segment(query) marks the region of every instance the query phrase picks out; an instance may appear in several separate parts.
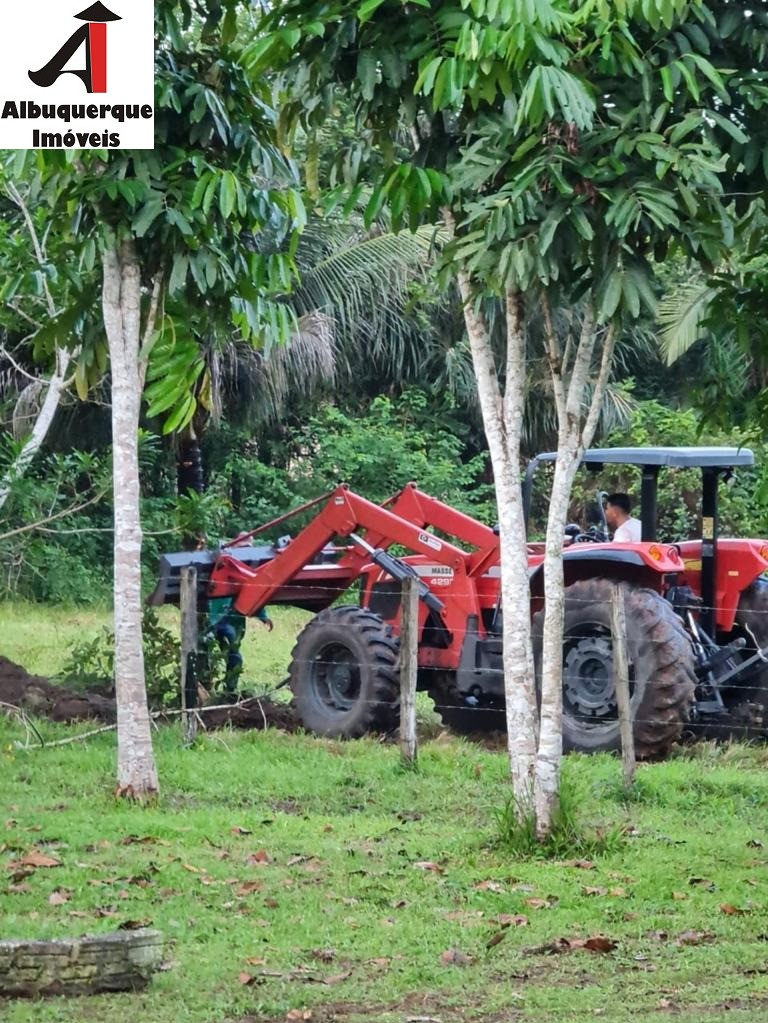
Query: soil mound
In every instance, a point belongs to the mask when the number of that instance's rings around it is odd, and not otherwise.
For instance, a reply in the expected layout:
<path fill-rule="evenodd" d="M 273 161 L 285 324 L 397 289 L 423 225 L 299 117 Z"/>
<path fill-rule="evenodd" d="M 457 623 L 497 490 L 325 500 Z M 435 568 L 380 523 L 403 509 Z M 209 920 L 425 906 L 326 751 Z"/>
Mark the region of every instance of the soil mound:
<path fill-rule="evenodd" d="M 56 685 L 46 678 L 30 674 L 22 667 L 0 655 L 0 702 L 24 709 L 31 714 L 64 723 L 92 719 L 113 723 L 116 718 L 115 701 L 98 693 L 80 693 Z"/>
<path fill-rule="evenodd" d="M 0 655 L 0 711 L 2 703 L 23 709 L 32 715 L 46 718 L 61 723 L 69 723 L 86 720 L 96 720 L 110 724 L 116 722 L 116 705 L 113 697 L 97 692 L 77 692 L 57 685 L 46 678 L 30 674 L 22 667 Z M 298 725 L 291 705 L 275 702 L 265 697 L 249 699 L 220 709 L 200 713 L 205 729 L 215 729 L 227 726 L 242 729 L 276 728 L 286 731 L 294 731 Z M 212 694 L 209 702 L 216 702 L 216 694 Z"/>

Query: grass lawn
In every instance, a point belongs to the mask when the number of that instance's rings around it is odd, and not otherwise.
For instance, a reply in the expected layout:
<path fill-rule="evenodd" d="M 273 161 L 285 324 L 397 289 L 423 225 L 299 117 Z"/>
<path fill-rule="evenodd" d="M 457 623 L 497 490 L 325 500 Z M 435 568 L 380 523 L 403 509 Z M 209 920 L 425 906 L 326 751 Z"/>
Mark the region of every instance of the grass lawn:
<path fill-rule="evenodd" d="M 159 804 L 146 810 L 112 800 L 114 735 L 105 735 L 81 744 L 24 751 L 12 747 L 24 734 L 16 722 L 0 719 L 0 937 L 51 937 L 110 931 L 127 920 L 152 922 L 168 939 L 168 966 L 143 994 L 0 1003 L 2 1023 L 135 1023 L 212 1023 L 303 1018 L 317 1023 L 379 1021 L 554 1021 L 662 1019 L 764 1021 L 768 1016 L 768 780 L 765 750 L 701 748 L 695 755 L 641 768 L 634 799 L 623 800 L 617 761 L 607 756 L 567 760 L 568 787 L 577 789 L 585 821 L 625 829 L 609 851 L 582 864 L 516 858 L 499 846 L 495 814 L 505 798 L 505 756 L 446 736 L 422 745 L 418 772 L 401 771 L 396 748 L 370 740 L 344 743 L 270 733 L 206 735 L 193 750 L 182 750 L 175 728 L 158 733 L 156 745 L 163 791 Z M 579 949 L 552 954 L 530 950 L 564 938 L 585 938 L 601 934 L 617 944 L 608 954 Z M 14 886 L 8 865 L 33 849 L 44 850 L 62 865 L 38 870 Z M 42 723 L 48 739 L 75 731 Z"/>
<path fill-rule="evenodd" d="M 11 602 L 0 604 L 0 654 L 21 665 L 30 673 L 54 677 L 63 667 L 72 644 L 90 640 L 100 635 L 103 629 L 111 627 L 111 612 L 106 608 L 72 608 Z M 276 627 L 271 633 L 257 621 L 249 621 L 243 647 L 245 666 L 243 685 L 255 687 L 275 685 L 285 678 L 295 637 L 312 615 L 297 609 L 276 607 L 269 610 Z M 177 631 L 179 627 L 178 609 L 163 606 L 160 610 L 161 621 L 169 628 Z"/>

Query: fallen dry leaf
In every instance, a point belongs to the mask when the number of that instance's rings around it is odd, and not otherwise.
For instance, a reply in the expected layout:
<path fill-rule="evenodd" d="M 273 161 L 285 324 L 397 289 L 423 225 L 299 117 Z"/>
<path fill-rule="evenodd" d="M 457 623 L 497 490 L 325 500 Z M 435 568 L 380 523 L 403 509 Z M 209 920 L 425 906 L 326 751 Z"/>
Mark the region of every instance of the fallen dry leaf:
<path fill-rule="evenodd" d="M 747 841 L 746 846 L 749 848 L 763 848 L 763 842 L 754 838 Z"/>
<path fill-rule="evenodd" d="M 322 962 L 332 962 L 336 957 L 336 950 L 333 948 L 325 948 L 319 949 L 312 950 L 311 955 L 313 959 Z"/>
<path fill-rule="evenodd" d="M 605 887 L 595 886 L 582 886 L 581 891 L 584 896 L 594 896 L 601 897 L 607 895 L 607 890 Z"/>
<path fill-rule="evenodd" d="M 234 826 L 230 829 L 230 833 L 237 836 L 247 836 L 252 834 L 252 831 L 250 829 L 240 826 Z"/>
<path fill-rule="evenodd" d="M 445 965 L 467 966 L 472 964 L 473 958 L 460 950 L 451 948 L 444 951 L 441 955 L 441 962 Z"/>
<path fill-rule="evenodd" d="M 245 961 L 247 965 L 258 966 L 265 965 L 267 961 L 263 958 L 257 957 L 248 957 Z"/>
<path fill-rule="evenodd" d="M 370 965 L 375 967 L 378 969 L 384 969 L 388 968 L 392 960 L 388 957 L 376 957 L 366 961 L 366 965 Z"/>
<path fill-rule="evenodd" d="M 54 906 L 59 906 L 69 902 L 72 893 L 66 889 L 55 889 L 48 898 L 49 905 Z"/>
<path fill-rule="evenodd" d="M 130 919 L 124 921 L 117 926 L 117 930 L 123 930 L 130 931 L 139 930 L 151 926 L 152 922 L 151 918 L 145 918 L 143 919 Z"/>
<path fill-rule="evenodd" d="M 491 936 L 486 943 L 486 948 L 490 949 L 490 948 L 494 947 L 503 941 L 507 934 L 507 929 L 501 929 Z"/>
<path fill-rule="evenodd" d="M 685 901 L 688 897 L 686 894 L 678 891 L 673 891 L 671 894 L 672 899 L 676 901 Z"/>
<path fill-rule="evenodd" d="M 141 836 L 127 835 L 117 843 L 124 846 L 135 844 L 155 844 L 167 847 L 169 847 L 171 843 L 150 835 Z"/>
<path fill-rule="evenodd" d="M 257 979 L 250 974 L 246 972 L 240 972 L 238 976 L 239 983 L 244 986 L 249 986 Z"/>
<path fill-rule="evenodd" d="M 594 869 L 594 862 L 587 859 L 570 859 L 572 860 L 561 861 L 558 865 L 560 866 L 588 870 Z"/>
<path fill-rule="evenodd" d="M 193 873 L 198 874 L 203 872 L 201 868 L 198 868 L 191 864 L 183 863 L 182 868 L 187 871 Z"/>
<path fill-rule="evenodd" d="M 293 1009 L 288 1011 L 285 1018 L 289 1021 L 307 1021 L 312 1019 L 312 1014 L 311 1010 Z"/>
<path fill-rule="evenodd" d="M 533 909 L 547 909 L 552 907 L 556 902 L 556 900 L 538 898 L 536 897 L 524 899 L 524 904 Z"/>
<path fill-rule="evenodd" d="M 739 915 L 743 914 L 748 911 L 744 910 L 746 909 L 735 907 L 734 905 L 727 903 L 719 905 L 720 910 L 723 914 L 728 915 Z"/>
<path fill-rule="evenodd" d="M 293 856 L 287 860 L 286 865 L 288 867 L 307 862 L 309 858 L 306 855 L 298 854 Z"/>
<path fill-rule="evenodd" d="M 545 944 L 525 949 L 526 954 L 562 954 L 578 950 L 585 950 L 597 953 L 609 953 L 617 947 L 617 943 L 610 939 L 601 935 L 597 935 L 586 939 L 561 937 Z"/>
<path fill-rule="evenodd" d="M 263 883 L 259 881 L 249 881 L 241 884 L 235 890 L 235 894 L 239 896 L 245 896 L 263 890 Z M 236 882 L 229 882 L 231 883 L 237 883 Z"/>
<path fill-rule="evenodd" d="M 262 865 L 269 864 L 271 860 L 266 850 L 260 849 L 246 858 L 246 865 Z"/>
<path fill-rule="evenodd" d="M 514 927 L 527 926 L 529 925 L 529 920 L 525 915 L 519 914 L 499 914 L 495 919 L 498 924 L 503 928 L 514 926 Z"/>
<path fill-rule="evenodd" d="M 413 868 L 421 870 L 441 874 L 444 872 L 444 868 L 435 862 L 429 861 L 418 861 L 413 863 Z"/>
<path fill-rule="evenodd" d="M 610 897 L 623 898 L 628 897 L 628 893 L 626 889 L 620 886 L 611 888 L 608 893 Z"/>
<path fill-rule="evenodd" d="M 32 889 L 30 885 L 23 881 L 10 884 L 7 889 L 9 893 L 20 894 L 32 893 Z"/>
<path fill-rule="evenodd" d="M 617 947 L 617 943 L 603 936 L 596 936 L 588 938 L 582 946 L 589 951 L 601 953 L 607 953 L 612 951 Z"/>
<path fill-rule="evenodd" d="M 276 899 L 272 898 L 267 898 L 262 902 L 266 908 L 274 909 L 278 907 L 280 903 Z"/>
<path fill-rule="evenodd" d="M 21 868 L 29 868 L 33 869 L 44 868 L 53 868 L 61 866 L 61 861 L 53 857 L 51 857 L 37 851 L 33 851 L 17 861 L 13 861 L 9 863 L 7 869 L 10 871 L 15 871 Z"/>
<path fill-rule="evenodd" d="M 473 887 L 474 890 L 481 891 L 489 891 L 498 894 L 504 893 L 505 889 L 501 883 L 493 880 L 487 880 L 476 883 Z"/>
<path fill-rule="evenodd" d="M 715 883 L 709 879 L 701 877 L 691 877 L 688 881 L 688 885 L 701 887 L 709 891 L 714 891 L 716 887 Z"/>
<path fill-rule="evenodd" d="M 694 946 L 714 940 L 715 936 L 712 932 L 706 932 L 695 930 L 687 930 L 678 935 L 674 943 L 679 946 Z"/>
<path fill-rule="evenodd" d="M 351 970 L 344 971 L 346 972 L 328 976 L 322 979 L 322 983 L 328 986 L 331 986 L 342 982 L 351 976 Z"/>

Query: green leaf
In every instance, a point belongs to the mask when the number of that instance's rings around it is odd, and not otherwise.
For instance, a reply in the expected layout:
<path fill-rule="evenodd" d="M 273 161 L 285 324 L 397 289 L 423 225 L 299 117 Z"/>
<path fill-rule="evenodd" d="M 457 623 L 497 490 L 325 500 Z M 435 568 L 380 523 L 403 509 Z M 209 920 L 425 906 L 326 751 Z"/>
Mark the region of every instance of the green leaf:
<path fill-rule="evenodd" d="M 181 429 L 189 423 L 192 418 L 197 407 L 196 399 L 192 395 L 188 395 L 163 424 L 162 432 L 166 435 Z"/>
<path fill-rule="evenodd" d="M 166 211 L 166 217 L 168 221 L 178 227 L 182 234 L 186 236 L 192 236 L 194 233 L 192 226 L 184 215 L 176 208 L 169 207 Z"/>
<path fill-rule="evenodd" d="M 161 199 L 153 198 L 142 207 L 134 218 L 132 224 L 133 231 L 136 236 L 140 238 L 144 237 L 149 229 L 157 218 L 163 212 L 163 202 Z"/>
<path fill-rule="evenodd" d="M 386 0 L 366 0 L 358 7 L 357 16 L 360 22 L 363 23 L 369 20 L 376 11 Z"/>
<path fill-rule="evenodd" d="M 219 207 L 222 217 L 228 221 L 234 211 L 237 194 L 236 179 L 234 173 L 227 171 L 221 174 L 219 190 Z"/>
<path fill-rule="evenodd" d="M 414 86 L 414 93 L 422 93 L 428 96 L 433 90 L 436 75 L 444 59 L 442 56 L 437 56 L 428 62 L 421 71 Z"/>
<path fill-rule="evenodd" d="M 196 184 L 191 200 L 191 205 L 192 209 L 198 209 L 201 205 L 206 191 L 209 185 L 212 175 L 208 170 L 201 175 Z"/>
<path fill-rule="evenodd" d="M 359 51 L 357 62 L 357 78 L 360 83 L 362 96 L 367 101 L 372 100 L 377 82 L 378 74 L 378 63 L 375 55 L 373 51 L 368 49 Z"/>
<path fill-rule="evenodd" d="M 615 271 L 609 275 L 602 297 L 599 310 L 599 320 L 604 323 L 610 320 L 615 314 L 622 296 L 622 275 L 620 271 Z"/>
<path fill-rule="evenodd" d="M 706 116 L 714 121 L 728 134 L 738 143 L 745 145 L 749 142 L 749 138 L 733 121 L 713 110 L 707 110 Z"/>

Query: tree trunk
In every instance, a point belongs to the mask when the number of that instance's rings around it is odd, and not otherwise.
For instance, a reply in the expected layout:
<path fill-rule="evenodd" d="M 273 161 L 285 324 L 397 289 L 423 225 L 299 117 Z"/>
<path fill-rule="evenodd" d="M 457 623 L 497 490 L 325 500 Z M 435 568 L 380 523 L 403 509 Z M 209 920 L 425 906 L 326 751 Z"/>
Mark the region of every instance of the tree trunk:
<path fill-rule="evenodd" d="M 55 354 L 55 368 L 47 386 L 46 395 L 32 431 L 24 446 L 0 484 L 0 511 L 6 502 L 14 480 L 24 475 L 27 469 L 44 442 L 52 424 L 66 385 L 67 371 L 74 353 L 57 346 Z M 19 209 L 26 224 L 32 246 L 39 268 L 44 271 L 46 262 L 44 250 L 39 239 L 25 199 L 13 182 L 8 182 L 6 186 L 9 196 Z M 56 318 L 57 311 L 47 281 L 46 275 L 43 271 L 41 278 L 48 314 L 51 319 Z"/>
<path fill-rule="evenodd" d="M 536 768 L 535 795 L 536 833 L 541 841 L 550 834 L 558 802 L 560 767 L 562 756 L 562 668 L 565 594 L 562 555 L 563 540 L 573 480 L 582 451 L 579 442 L 579 433 L 564 430 L 558 441 L 558 451 L 549 505 L 543 568 L 544 573 L 545 611 L 543 633 L 541 679 L 540 731 Z"/>
<path fill-rule="evenodd" d="M 534 797 L 537 838 L 544 841 L 551 833 L 558 802 L 562 745 L 562 678 L 565 593 L 562 554 L 563 541 L 573 481 L 584 451 L 592 442 L 599 419 L 600 410 L 613 359 L 615 336 L 613 328 L 602 328 L 603 342 L 600 365 L 589 408 L 584 408 L 599 331 L 591 307 L 587 306 L 571 367 L 560 353 L 545 298 L 545 328 L 548 344 L 548 355 L 558 416 L 558 451 L 548 513 L 544 563 L 544 591 L 546 596 L 542 651 L 540 729 L 535 776 Z"/>
<path fill-rule="evenodd" d="M 23 476 L 33 459 L 44 443 L 53 421 L 66 385 L 66 375 L 71 359 L 71 353 L 63 349 L 56 349 L 56 368 L 48 383 L 44 401 L 38 414 L 32 431 L 18 455 L 0 483 L 0 511 L 3 508 L 11 491 L 13 481 Z"/>
<path fill-rule="evenodd" d="M 158 792 L 158 781 L 153 752 L 145 685 L 142 635 L 140 577 L 141 533 L 139 506 L 138 434 L 142 376 L 139 359 L 141 326 L 141 290 L 139 266 L 133 242 L 125 242 L 108 247 L 103 253 L 103 314 L 111 362 L 114 514 L 114 595 L 115 679 L 118 733 L 117 789 L 119 794 L 144 801 Z"/>
<path fill-rule="evenodd" d="M 525 390 L 525 346 L 519 296 L 511 293 L 507 300 L 507 375 L 505 392 L 502 397 L 488 329 L 482 314 L 474 308 L 470 279 L 466 273 L 459 272 L 458 281 L 478 389 L 479 399 L 494 477 L 500 531 L 501 595 L 503 614 L 503 661 L 509 757 L 514 799 L 520 819 L 529 818 L 533 811 L 533 792 L 538 723 L 531 635 L 526 535 L 520 475 L 520 448 Z"/>

